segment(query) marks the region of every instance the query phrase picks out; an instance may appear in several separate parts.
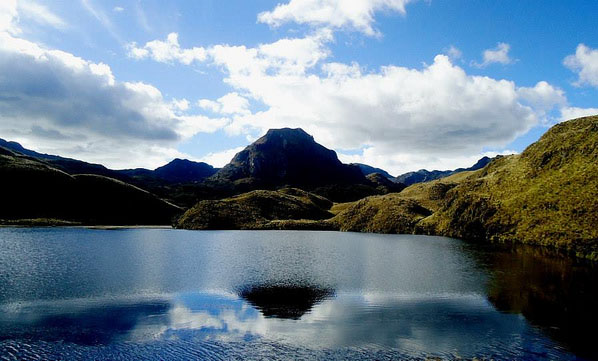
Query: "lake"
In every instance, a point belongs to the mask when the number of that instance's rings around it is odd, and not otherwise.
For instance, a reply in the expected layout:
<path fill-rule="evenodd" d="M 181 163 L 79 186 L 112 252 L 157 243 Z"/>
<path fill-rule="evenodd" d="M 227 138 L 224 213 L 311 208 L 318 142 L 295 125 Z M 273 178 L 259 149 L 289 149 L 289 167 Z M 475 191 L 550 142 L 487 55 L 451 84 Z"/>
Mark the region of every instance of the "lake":
<path fill-rule="evenodd" d="M 540 248 L 482 246 L 444 237 L 296 231 L 190 231 L 163 229 L 0 228 L 0 359 L 109 359 L 113 360 L 216 359 L 388 359 L 457 358 L 569 360 L 598 358 L 595 327 L 598 320 L 598 272 L 592 264 L 549 254 Z"/>

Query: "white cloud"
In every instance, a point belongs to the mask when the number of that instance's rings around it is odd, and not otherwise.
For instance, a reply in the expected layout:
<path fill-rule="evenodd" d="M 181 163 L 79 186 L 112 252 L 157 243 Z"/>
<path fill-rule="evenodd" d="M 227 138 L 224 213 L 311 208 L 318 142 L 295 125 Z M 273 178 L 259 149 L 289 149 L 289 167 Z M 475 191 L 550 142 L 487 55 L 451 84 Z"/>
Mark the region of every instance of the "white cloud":
<path fill-rule="evenodd" d="M 462 59 L 463 53 L 462 55 L 462 51 L 453 45 L 451 45 L 446 51 L 446 55 L 448 55 L 452 62 L 453 61 L 454 63 L 454 61 Z"/>
<path fill-rule="evenodd" d="M 598 115 L 598 108 L 589 108 L 569 107 L 564 107 L 560 109 L 561 113 L 561 121 L 564 121 L 577 118 L 594 115 Z"/>
<path fill-rule="evenodd" d="M 231 161 L 234 156 L 239 152 L 243 150 L 246 147 L 239 147 L 230 149 L 219 152 L 213 152 L 206 155 L 200 158 L 199 161 L 207 163 L 213 166 L 218 168 L 222 167 Z"/>
<path fill-rule="evenodd" d="M 255 49 L 243 49 L 244 55 L 235 58 L 225 55 L 240 49 L 215 49 L 220 55 L 214 57 L 228 72 L 226 82 L 265 104 L 267 110 L 242 117 L 235 117 L 228 129 L 234 132 L 243 132 L 247 129 L 257 129 L 263 132 L 269 128 L 285 126 L 302 127 L 314 134 L 324 145 L 345 149 L 358 149 L 365 145 L 375 145 L 390 154 L 397 152 L 414 152 L 454 154 L 462 152 L 478 152 L 483 146 L 504 145 L 537 123 L 537 115 L 532 108 L 521 103 L 518 88 L 513 82 L 469 75 L 462 69 L 452 64 L 446 56 L 438 55 L 433 64 L 421 70 L 392 66 L 383 67 L 378 72 L 362 73 L 358 66 L 330 63 L 324 67 L 326 75 L 321 77 L 313 73 L 280 74 L 277 62 L 268 63 Z M 240 58 L 244 59 L 242 67 L 236 60 L 226 61 Z M 539 103 L 543 94 L 537 94 L 536 99 Z M 538 93 L 531 88 L 528 95 Z"/>
<path fill-rule="evenodd" d="M 142 82 L 123 82 L 116 80 L 107 64 L 91 62 L 63 51 L 47 49 L 35 43 L 16 37 L 5 31 L 0 33 L 0 87 L 0 136 L 19 141 L 35 150 L 99 162 L 112 167 L 144 166 L 151 167 L 161 165 L 175 157 L 184 156 L 174 149 L 179 142 L 199 132 L 211 132 L 224 126 L 229 120 L 222 118 L 209 118 L 204 116 L 185 113 L 189 106 L 188 100 L 166 101 L 161 92 L 153 86 Z"/>
<path fill-rule="evenodd" d="M 578 44 L 575 54 L 567 56 L 564 60 L 564 65 L 571 70 L 578 74 L 578 81 L 574 84 L 578 86 L 587 85 L 598 87 L 598 49 L 592 49 L 583 44 Z"/>
<path fill-rule="evenodd" d="M 127 46 L 129 52 L 129 56 L 136 59 L 150 58 L 156 61 L 166 63 L 172 63 L 176 61 L 188 65 L 199 60 L 199 62 L 206 60 L 206 52 L 204 48 L 198 47 L 187 49 L 181 49 L 178 39 L 178 33 L 169 33 L 165 41 L 157 40 L 148 42 L 142 47 L 137 47 L 136 43 L 129 43 Z"/>
<path fill-rule="evenodd" d="M 123 12 L 124 10 L 124 8 L 120 6 L 115 6 L 113 9 L 114 12 Z"/>
<path fill-rule="evenodd" d="M 514 61 L 509 55 L 510 45 L 506 43 L 498 43 L 496 48 L 488 49 L 483 52 L 483 59 L 482 63 L 471 63 L 475 66 L 483 68 L 491 64 L 497 63 L 501 64 L 506 65 L 513 63 Z"/>
<path fill-rule="evenodd" d="M 326 61 L 331 54 L 327 45 L 334 40 L 330 31 L 323 30 L 302 38 L 287 38 L 252 48 L 241 46 L 218 45 L 206 48 L 206 63 L 218 65 L 225 74 L 225 82 L 239 94 L 256 102 L 263 110 L 255 112 L 243 111 L 231 115 L 231 122 L 226 125 L 225 131 L 232 135 L 262 133 L 271 128 L 288 127 L 300 127 L 314 135 L 318 142 L 335 149 L 370 149 L 363 152 L 361 160 L 375 166 L 385 166 L 387 170 L 396 173 L 407 171 L 418 162 L 416 169 L 444 164 L 443 169 L 470 165 L 471 160 L 477 160 L 484 148 L 499 149 L 538 124 L 554 107 L 566 105 L 564 93 L 546 82 L 540 82 L 533 87 L 519 87 L 514 82 L 467 74 L 465 70 L 453 64 L 447 55 L 436 55 L 432 64 L 419 69 L 394 66 L 385 66 L 375 71 L 362 69 L 358 63 L 346 64 Z M 201 99 L 197 105 L 214 113 L 224 113 L 223 98 L 215 100 Z"/>
<path fill-rule="evenodd" d="M 0 3 L 0 32 L 8 32 L 12 34 L 16 34 L 20 32 L 20 29 L 17 27 L 16 22 L 18 20 L 17 1 L 15 0 L 2 0 Z"/>
<path fill-rule="evenodd" d="M 290 22 L 320 27 L 343 28 L 359 31 L 369 36 L 376 36 L 381 34 L 373 27 L 374 19 L 374 13 L 385 10 L 405 14 L 405 6 L 412 0 L 291 0 L 287 3 L 278 5 L 271 11 L 262 12 L 258 16 L 258 21 L 274 27 Z"/>
<path fill-rule="evenodd" d="M 518 89 L 518 94 L 520 98 L 534 109 L 541 117 L 556 107 L 564 107 L 567 103 L 567 99 L 563 90 L 560 89 L 551 85 L 545 81 L 540 81 L 533 87 L 522 87 Z"/>
<path fill-rule="evenodd" d="M 176 100 L 178 99 L 173 99 L 171 103 L 174 109 L 178 111 L 184 111 L 188 110 L 190 106 L 190 102 L 186 99 Z"/>
<path fill-rule="evenodd" d="M 198 101 L 198 105 L 202 108 L 210 111 L 214 113 L 223 114 L 241 114 L 243 115 L 250 114 L 249 107 L 249 101 L 244 97 L 235 92 L 233 92 L 223 96 L 215 101 L 207 99 L 202 99 Z"/>
<path fill-rule="evenodd" d="M 21 30 L 18 24 L 21 19 L 27 19 L 42 25 L 47 25 L 61 30 L 67 28 L 66 22 L 61 18 L 46 7 L 31 0 L 2 0 L 0 3 L 0 32 L 7 32 L 13 35 L 19 34 Z"/>
<path fill-rule="evenodd" d="M 97 8 L 92 2 L 92 0 L 80 0 L 83 7 L 89 14 L 99 22 L 114 39 L 120 43 L 124 43 L 116 30 L 111 20 L 102 10 Z"/>
<path fill-rule="evenodd" d="M 63 29 L 67 27 L 67 24 L 58 16 L 51 11 L 46 7 L 42 5 L 29 0 L 18 0 L 18 10 L 20 15 L 26 17 L 30 18 L 39 23 L 48 25 L 58 29 Z"/>

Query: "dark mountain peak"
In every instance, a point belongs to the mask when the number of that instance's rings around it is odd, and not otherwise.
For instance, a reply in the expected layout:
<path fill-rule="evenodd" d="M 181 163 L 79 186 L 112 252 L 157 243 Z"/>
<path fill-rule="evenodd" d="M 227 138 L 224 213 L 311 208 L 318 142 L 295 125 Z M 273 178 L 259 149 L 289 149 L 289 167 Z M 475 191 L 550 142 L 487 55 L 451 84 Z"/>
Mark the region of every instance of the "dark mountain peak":
<path fill-rule="evenodd" d="M 178 183 L 197 182 L 216 173 L 217 169 L 206 163 L 192 161 L 185 159 L 176 158 L 167 164 L 163 166 L 156 168 L 153 173 L 159 178 L 166 180 L 173 183 Z"/>
<path fill-rule="evenodd" d="M 254 188 L 259 187 L 274 188 L 287 185 L 312 188 L 323 185 L 365 183 L 366 181 L 359 168 L 341 163 L 335 152 L 317 143 L 312 136 L 301 129 L 282 128 L 269 130 L 266 134 L 240 152 L 236 154 L 232 161 L 216 174 L 212 179 L 221 182 L 240 182 L 253 184 Z"/>
<path fill-rule="evenodd" d="M 394 177 L 384 170 L 379 168 L 376 168 L 366 164 L 358 163 L 352 163 L 349 165 L 353 165 L 359 167 L 364 175 L 367 176 L 370 174 L 377 173 L 381 174 L 385 177 L 390 179 L 394 179 Z"/>
<path fill-rule="evenodd" d="M 202 162 L 197 162 L 186 159 L 176 158 L 171 161 L 165 165 L 157 168 L 156 167 L 155 171 L 158 171 L 162 169 L 174 168 L 183 167 L 199 167 L 197 166 L 205 167 L 209 167 L 211 168 L 212 166 L 206 163 Z"/>
<path fill-rule="evenodd" d="M 473 166 L 468 169 L 471 170 L 475 170 L 483 168 L 494 158 L 487 157 L 489 156 L 484 156 L 476 162 Z"/>
<path fill-rule="evenodd" d="M 278 129 L 270 129 L 260 140 L 266 141 L 270 141 L 278 139 L 285 139 L 288 141 L 304 142 L 306 141 L 310 142 L 315 142 L 313 137 L 302 129 L 300 128 L 280 128 Z"/>

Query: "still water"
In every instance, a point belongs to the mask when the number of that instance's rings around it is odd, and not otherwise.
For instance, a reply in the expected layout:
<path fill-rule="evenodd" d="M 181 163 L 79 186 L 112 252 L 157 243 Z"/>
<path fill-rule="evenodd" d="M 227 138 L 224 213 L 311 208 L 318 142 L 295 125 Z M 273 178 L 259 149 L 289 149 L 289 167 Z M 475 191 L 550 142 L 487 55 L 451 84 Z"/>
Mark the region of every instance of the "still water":
<path fill-rule="evenodd" d="M 157 359 L 395 359 L 456 358 L 568 360 L 597 358 L 598 272 L 592 265 L 522 247 L 501 249 L 478 246 L 450 238 L 419 236 L 295 231 L 192 231 L 153 229 L 97 230 L 72 228 L 32 229 L 0 228 L 0 359 Z"/>

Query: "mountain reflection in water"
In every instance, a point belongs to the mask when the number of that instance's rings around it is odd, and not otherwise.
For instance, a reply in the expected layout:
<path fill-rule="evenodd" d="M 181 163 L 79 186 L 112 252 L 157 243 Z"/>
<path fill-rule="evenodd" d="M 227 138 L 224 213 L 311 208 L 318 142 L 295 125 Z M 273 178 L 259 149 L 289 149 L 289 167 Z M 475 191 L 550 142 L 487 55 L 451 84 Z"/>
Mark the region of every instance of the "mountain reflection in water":
<path fill-rule="evenodd" d="M 476 256 L 478 265 L 489 273 L 490 277 L 487 287 L 487 299 L 500 311 L 516 314 L 521 314 L 532 324 L 539 327 L 554 339 L 582 355 L 598 359 L 598 351 L 596 347 L 596 332 L 592 331 L 598 323 L 598 270 L 595 264 L 567 256 L 559 255 L 543 248 L 522 246 L 496 247 L 478 247 L 470 244 L 468 247 L 475 248 L 471 254 Z"/>
<path fill-rule="evenodd" d="M 297 320 L 307 312 L 311 310 L 315 304 L 334 296 L 334 290 L 330 289 L 321 288 L 311 285 L 307 286 L 297 285 L 267 285 L 263 286 L 244 286 L 238 294 L 253 306 L 260 310 L 265 317 L 272 317 Z"/>

